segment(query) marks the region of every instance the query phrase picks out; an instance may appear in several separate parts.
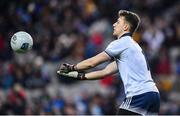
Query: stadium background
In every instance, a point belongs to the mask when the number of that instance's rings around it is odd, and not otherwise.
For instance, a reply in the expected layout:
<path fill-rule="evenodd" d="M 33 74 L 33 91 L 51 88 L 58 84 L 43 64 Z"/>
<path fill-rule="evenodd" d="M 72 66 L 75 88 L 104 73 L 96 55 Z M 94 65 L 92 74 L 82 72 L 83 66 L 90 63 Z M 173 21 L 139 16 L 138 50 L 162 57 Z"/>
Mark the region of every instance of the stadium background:
<path fill-rule="evenodd" d="M 75 63 L 95 55 L 104 49 L 108 43 L 114 39 L 112 35 L 112 25 L 116 20 L 118 10 L 123 9 L 134 11 L 140 15 L 142 21 L 139 29 L 134 35 L 135 40 L 141 45 L 149 61 L 153 77 L 161 93 L 161 103 L 160 114 L 180 114 L 180 27 L 180 0 L 92 0 L 19 0 L 1 0 L 0 3 L 0 114 L 87 114 L 97 114 L 101 115 L 106 114 L 115 114 L 118 105 L 124 97 L 122 84 L 116 74 L 105 79 L 96 81 L 77 81 L 60 78 L 56 75 L 56 71 L 61 63 L 66 62 L 71 63 Z M 13 34 L 21 29 L 30 33 L 34 40 L 34 45 L 32 50 L 25 54 L 17 54 L 12 51 L 10 47 L 10 39 Z M 103 68 L 107 63 L 97 66 L 95 70 Z"/>

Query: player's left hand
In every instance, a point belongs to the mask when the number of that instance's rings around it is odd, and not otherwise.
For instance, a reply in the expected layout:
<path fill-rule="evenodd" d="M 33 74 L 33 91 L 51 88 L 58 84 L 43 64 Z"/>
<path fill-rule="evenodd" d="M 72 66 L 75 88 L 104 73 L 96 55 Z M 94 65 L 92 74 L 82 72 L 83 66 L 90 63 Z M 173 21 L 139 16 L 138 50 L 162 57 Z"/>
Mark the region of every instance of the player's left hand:
<path fill-rule="evenodd" d="M 62 76 L 70 78 L 73 78 L 79 80 L 86 80 L 85 73 L 81 73 L 76 71 L 73 71 L 66 73 L 62 71 L 57 71 L 57 75 L 58 73 L 61 77 Z"/>
<path fill-rule="evenodd" d="M 63 63 L 65 64 L 62 64 L 60 68 L 60 72 L 69 73 L 67 72 L 75 71 L 74 67 L 75 66 L 67 63 Z"/>

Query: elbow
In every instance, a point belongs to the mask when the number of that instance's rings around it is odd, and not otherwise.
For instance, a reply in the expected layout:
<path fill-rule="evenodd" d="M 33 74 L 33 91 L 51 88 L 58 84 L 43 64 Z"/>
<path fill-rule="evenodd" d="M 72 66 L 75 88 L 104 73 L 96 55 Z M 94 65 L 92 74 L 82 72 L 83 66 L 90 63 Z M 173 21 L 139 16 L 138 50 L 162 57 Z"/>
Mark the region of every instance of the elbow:
<path fill-rule="evenodd" d="M 105 69 L 104 68 L 101 72 L 102 76 L 104 77 L 109 75 L 109 72 Z"/>

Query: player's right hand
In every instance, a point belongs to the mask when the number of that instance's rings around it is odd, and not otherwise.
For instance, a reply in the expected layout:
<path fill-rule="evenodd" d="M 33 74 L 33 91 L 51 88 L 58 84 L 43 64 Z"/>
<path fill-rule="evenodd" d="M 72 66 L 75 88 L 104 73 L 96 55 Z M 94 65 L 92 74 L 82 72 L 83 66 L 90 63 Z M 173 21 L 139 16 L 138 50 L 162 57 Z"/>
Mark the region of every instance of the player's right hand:
<path fill-rule="evenodd" d="M 57 75 L 58 74 L 61 76 L 73 78 L 79 80 L 86 80 L 85 73 L 81 73 L 76 71 L 72 71 L 67 73 L 61 71 L 57 71 Z"/>

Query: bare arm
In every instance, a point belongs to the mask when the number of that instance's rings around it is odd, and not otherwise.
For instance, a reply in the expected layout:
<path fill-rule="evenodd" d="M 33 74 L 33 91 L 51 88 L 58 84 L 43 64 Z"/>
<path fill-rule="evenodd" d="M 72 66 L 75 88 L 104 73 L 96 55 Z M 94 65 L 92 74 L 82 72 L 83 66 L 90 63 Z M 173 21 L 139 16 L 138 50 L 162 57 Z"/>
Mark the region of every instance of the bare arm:
<path fill-rule="evenodd" d="M 92 80 L 104 78 L 106 76 L 116 73 L 118 70 L 116 62 L 115 61 L 109 64 L 102 70 L 92 72 L 88 73 L 85 74 L 86 79 L 88 80 Z"/>
<path fill-rule="evenodd" d="M 111 57 L 107 54 L 104 52 L 102 52 L 97 55 L 93 57 L 83 61 L 75 65 L 75 70 L 79 71 L 80 70 L 86 70 L 94 67 L 98 65 L 99 64 L 111 59 Z"/>
<path fill-rule="evenodd" d="M 86 73 L 80 73 L 76 71 L 74 71 L 66 73 L 61 71 L 57 71 L 58 74 L 66 77 L 74 78 L 80 80 L 95 80 L 104 78 L 106 76 L 116 73 L 118 70 L 116 62 L 115 61 L 111 63 L 106 66 L 103 70 L 95 71 L 88 73 L 84 74 Z"/>

